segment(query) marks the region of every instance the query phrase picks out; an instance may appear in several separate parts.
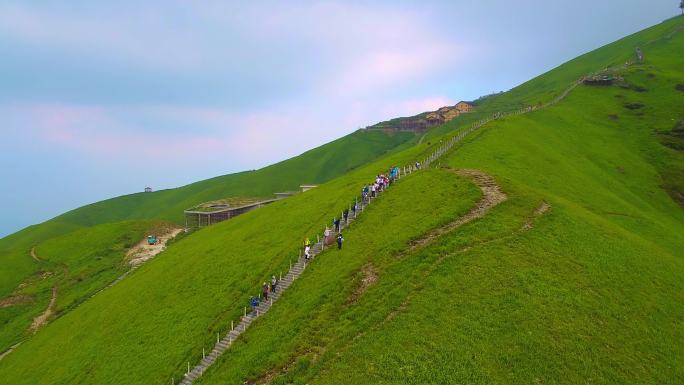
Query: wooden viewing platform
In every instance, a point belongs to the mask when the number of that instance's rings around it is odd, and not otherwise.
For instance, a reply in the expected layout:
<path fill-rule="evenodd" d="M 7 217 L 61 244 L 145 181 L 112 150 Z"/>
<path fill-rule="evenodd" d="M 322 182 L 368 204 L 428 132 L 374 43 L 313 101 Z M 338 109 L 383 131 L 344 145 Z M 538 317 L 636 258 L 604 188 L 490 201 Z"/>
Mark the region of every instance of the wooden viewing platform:
<path fill-rule="evenodd" d="M 274 199 L 264 200 L 235 207 L 231 207 L 228 205 L 222 205 L 218 204 L 201 209 L 192 208 L 184 211 L 185 217 L 185 225 L 186 229 L 197 228 L 214 224 L 234 217 L 282 199 L 284 198 L 276 198 Z"/>

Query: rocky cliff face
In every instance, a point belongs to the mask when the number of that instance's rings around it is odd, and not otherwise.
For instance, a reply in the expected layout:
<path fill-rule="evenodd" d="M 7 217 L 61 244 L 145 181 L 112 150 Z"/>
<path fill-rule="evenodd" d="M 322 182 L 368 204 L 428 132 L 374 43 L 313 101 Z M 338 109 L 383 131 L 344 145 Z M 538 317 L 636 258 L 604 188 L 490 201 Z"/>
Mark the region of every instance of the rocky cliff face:
<path fill-rule="evenodd" d="M 448 106 L 442 107 L 435 111 L 427 112 L 411 117 L 406 117 L 398 118 L 376 124 L 372 126 L 366 127 L 366 129 L 376 130 L 397 131 L 406 131 L 423 132 L 431 127 L 443 124 L 457 117 L 462 113 L 469 112 L 473 106 L 466 102 L 465 106 L 472 106 L 464 109 L 464 101 L 453 106 Z"/>

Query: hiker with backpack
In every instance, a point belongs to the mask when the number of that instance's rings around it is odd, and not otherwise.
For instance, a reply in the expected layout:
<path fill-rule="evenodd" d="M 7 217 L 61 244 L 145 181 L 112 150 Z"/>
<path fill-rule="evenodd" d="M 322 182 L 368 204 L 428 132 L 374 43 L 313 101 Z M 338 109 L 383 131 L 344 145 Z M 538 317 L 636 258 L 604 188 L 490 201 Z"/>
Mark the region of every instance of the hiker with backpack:
<path fill-rule="evenodd" d="M 342 233 L 339 233 L 337 237 L 338 250 L 341 250 L 342 248 L 342 244 L 344 240 Z"/>
<path fill-rule="evenodd" d="M 343 216 L 345 224 L 346 223 L 348 222 L 349 210 L 350 209 L 346 209 L 343 212 Z"/>
<path fill-rule="evenodd" d="M 253 313 L 255 311 L 259 304 L 259 299 L 256 297 L 252 296 L 250 299 L 250 305 Z"/>
<path fill-rule="evenodd" d="M 270 289 L 269 285 L 265 282 L 264 281 L 262 288 L 262 293 L 264 300 L 268 300 L 269 291 Z"/>
<path fill-rule="evenodd" d="M 338 232 L 340 231 L 340 219 L 339 219 L 335 217 L 333 220 L 333 223 L 335 227 L 335 231 Z"/>

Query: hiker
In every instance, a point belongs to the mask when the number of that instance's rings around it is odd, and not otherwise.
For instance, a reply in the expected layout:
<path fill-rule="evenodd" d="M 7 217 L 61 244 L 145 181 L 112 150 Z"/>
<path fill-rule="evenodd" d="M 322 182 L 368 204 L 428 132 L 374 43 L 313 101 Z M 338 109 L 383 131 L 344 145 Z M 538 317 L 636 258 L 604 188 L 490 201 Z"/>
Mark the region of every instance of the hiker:
<path fill-rule="evenodd" d="M 376 197 L 376 188 L 377 190 L 376 185 L 378 184 L 374 183 L 371 187 L 371 197 L 374 198 Z"/>
<path fill-rule="evenodd" d="M 306 246 L 304 250 L 304 252 L 305 260 L 309 260 L 310 258 L 310 246 Z"/>
<path fill-rule="evenodd" d="M 264 281 L 262 288 L 262 292 L 264 299 L 264 300 L 268 300 L 269 289 L 270 289 L 269 285 L 265 282 Z"/>
<path fill-rule="evenodd" d="M 349 222 L 348 221 L 349 211 L 349 209 L 346 209 L 343 211 L 343 215 L 345 223 Z"/>
<path fill-rule="evenodd" d="M 352 205 L 352 213 L 355 219 L 356 216 L 357 206 L 356 200 Z"/>
<path fill-rule="evenodd" d="M 338 250 L 341 250 L 344 239 L 342 235 L 342 233 L 339 233 L 337 237 Z"/>
<path fill-rule="evenodd" d="M 325 231 L 324 232 L 324 245 L 328 245 L 331 243 L 330 239 L 331 233 L 331 229 L 330 229 L 326 227 Z"/>
<path fill-rule="evenodd" d="M 250 299 L 250 305 L 253 313 L 255 311 L 259 304 L 259 299 L 256 297 L 252 296 Z"/>
<path fill-rule="evenodd" d="M 271 293 L 275 294 L 278 282 L 275 275 L 273 275 L 271 281 Z"/>
<path fill-rule="evenodd" d="M 333 223 L 335 227 L 335 231 L 338 232 L 340 231 L 340 219 L 336 218 L 334 218 Z"/>

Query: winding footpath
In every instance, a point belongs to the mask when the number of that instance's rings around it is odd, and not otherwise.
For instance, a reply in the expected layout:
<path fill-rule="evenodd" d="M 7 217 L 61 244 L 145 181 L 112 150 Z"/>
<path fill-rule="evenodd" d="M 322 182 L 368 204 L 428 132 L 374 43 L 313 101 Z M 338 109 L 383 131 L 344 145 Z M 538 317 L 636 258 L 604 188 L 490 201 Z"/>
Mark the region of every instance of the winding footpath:
<path fill-rule="evenodd" d="M 459 175 L 469 179 L 481 189 L 483 195 L 477 205 L 466 214 L 443 226 L 435 229 L 429 232 L 422 237 L 411 242 L 410 245 L 399 256 L 404 256 L 432 242 L 443 235 L 452 231 L 468 223 L 485 216 L 490 209 L 505 201 L 507 197 L 496 183 L 494 178 L 478 170 L 469 169 L 456 171 L 452 170 Z"/>
<path fill-rule="evenodd" d="M 54 309 L 57 297 L 57 288 L 56 286 L 52 288 L 52 296 L 47 308 L 42 314 L 34 318 L 30 330 L 35 334 L 39 328 L 46 324 L 49 319 L 54 313 Z"/>

